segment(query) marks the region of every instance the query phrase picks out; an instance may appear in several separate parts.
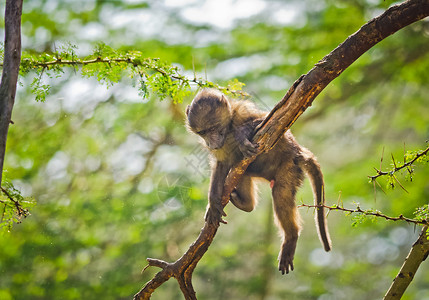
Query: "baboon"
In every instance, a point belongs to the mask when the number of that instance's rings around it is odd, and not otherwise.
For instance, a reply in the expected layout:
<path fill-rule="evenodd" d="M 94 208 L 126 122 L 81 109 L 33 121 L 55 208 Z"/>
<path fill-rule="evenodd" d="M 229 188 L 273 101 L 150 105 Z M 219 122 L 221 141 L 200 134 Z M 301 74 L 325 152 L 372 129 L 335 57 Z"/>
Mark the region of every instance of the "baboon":
<path fill-rule="evenodd" d="M 279 270 L 283 274 L 293 270 L 293 260 L 297 241 L 301 228 L 300 217 L 295 204 L 295 197 L 297 189 L 301 186 L 305 172 L 311 180 L 315 205 L 324 205 L 324 182 L 320 166 L 315 157 L 309 150 L 299 145 L 289 129 L 272 149 L 257 156 L 255 160 L 250 164 L 232 193 L 229 200 L 238 208 L 247 212 L 252 211 L 257 203 L 254 178 L 261 178 L 270 182 L 276 221 L 282 235 L 282 244 L 279 256 Z M 227 176 L 232 167 L 245 157 L 251 156 L 258 153 L 258 145 L 251 141 L 256 127 L 265 117 L 267 113 L 257 109 L 250 101 L 231 101 L 220 91 L 213 89 L 203 89 L 196 96 L 186 110 L 188 129 L 202 138 L 212 157 L 212 170 L 209 194 L 209 205 L 205 217 L 207 222 L 217 224 L 223 221 L 222 217 L 226 216 L 221 203 L 224 183 Z M 331 251 L 331 243 L 324 214 L 324 208 L 319 206 L 316 210 L 316 221 L 319 237 L 326 251 Z"/>

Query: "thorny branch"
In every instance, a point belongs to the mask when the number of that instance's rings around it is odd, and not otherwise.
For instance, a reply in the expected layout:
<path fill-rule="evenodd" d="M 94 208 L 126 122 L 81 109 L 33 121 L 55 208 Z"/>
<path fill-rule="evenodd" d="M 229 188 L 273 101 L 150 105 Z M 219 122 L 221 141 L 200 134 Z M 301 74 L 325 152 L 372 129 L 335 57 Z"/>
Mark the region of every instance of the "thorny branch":
<path fill-rule="evenodd" d="M 28 210 L 23 208 L 21 204 L 10 195 L 7 190 L 2 187 L 0 187 L 1 190 L 7 197 L 15 206 L 17 213 L 19 217 L 27 217 L 29 214 Z M 5 202 L 0 200 L 0 203 L 5 204 L 6 204 Z"/>
<path fill-rule="evenodd" d="M 404 27 L 429 15 L 429 2 L 425 0 L 411 0 L 391 7 L 381 15 L 371 20 L 325 57 L 311 70 L 296 81 L 286 95 L 270 113 L 260 127 L 253 141 L 258 143 L 265 152 L 273 147 L 277 141 L 296 120 L 312 103 L 315 98 L 330 82 L 341 74 L 346 68 L 377 43 Z M 156 288 L 172 277 L 176 278 L 186 299 L 197 299 L 192 284 L 192 274 L 197 264 L 212 242 L 219 226 L 206 223 L 197 239 L 190 247 L 185 254 L 174 263 L 169 263 L 156 260 L 161 263 L 155 263 L 152 259 L 148 260 L 149 264 L 163 268 L 134 296 L 134 299 L 149 299 Z M 246 159 L 233 168 L 227 178 L 222 199 L 223 206 L 227 204 L 231 193 L 249 164 L 256 158 Z"/>
<path fill-rule="evenodd" d="M 412 166 L 415 161 L 422 157 L 427 155 L 429 151 L 429 147 L 426 148 L 426 149 L 419 153 L 411 160 L 407 162 L 405 162 L 401 165 L 396 167 L 396 163 L 394 159 L 392 158 L 394 164 L 394 168 L 390 171 L 386 172 L 387 171 L 381 171 L 381 167 L 380 170 L 375 168 L 377 175 L 369 176 L 367 177 L 370 178 L 372 182 L 373 181 L 377 179 L 378 177 L 387 175 L 389 176 L 393 176 L 393 174 L 405 168 L 408 168 Z M 411 172 L 410 169 L 409 172 Z"/>
<path fill-rule="evenodd" d="M 165 76 L 167 76 L 174 80 L 177 80 L 184 83 L 194 83 L 201 87 L 205 87 L 209 86 L 237 95 L 244 97 L 249 97 L 249 94 L 241 90 L 234 90 L 227 86 L 222 86 L 197 78 L 194 73 L 194 78 L 189 78 L 177 72 L 172 73 L 161 67 L 153 63 L 159 60 L 157 59 L 142 59 L 134 57 L 131 55 L 125 55 L 125 57 L 113 58 L 104 58 L 100 56 L 93 59 L 84 60 L 80 59 L 66 60 L 58 57 L 50 61 L 39 61 L 32 59 L 23 59 L 23 65 L 26 65 L 30 69 L 42 68 L 42 70 L 48 69 L 54 66 L 84 66 L 94 64 L 116 64 L 121 63 L 152 70 Z"/>
<path fill-rule="evenodd" d="M 297 207 L 315 208 L 319 207 L 323 207 L 329 210 L 330 211 L 342 211 L 348 213 L 348 214 L 357 213 L 365 215 L 378 217 L 383 218 L 390 221 L 403 221 L 414 224 L 418 225 L 422 225 L 425 226 L 429 224 L 429 220 L 421 220 L 411 219 L 403 216 L 402 214 L 397 217 L 394 217 L 388 216 L 376 210 L 362 210 L 359 205 L 354 209 L 350 209 L 335 205 L 331 206 L 323 205 L 312 205 L 302 204 Z"/>

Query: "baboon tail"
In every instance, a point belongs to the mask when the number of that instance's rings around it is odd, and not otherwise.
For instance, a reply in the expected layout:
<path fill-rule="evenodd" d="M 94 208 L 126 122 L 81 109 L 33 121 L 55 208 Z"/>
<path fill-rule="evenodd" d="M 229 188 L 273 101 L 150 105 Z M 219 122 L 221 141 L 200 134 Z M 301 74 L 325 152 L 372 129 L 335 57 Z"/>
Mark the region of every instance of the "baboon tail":
<path fill-rule="evenodd" d="M 317 207 L 316 206 L 316 211 L 315 220 L 319 238 L 324 247 L 325 251 L 330 251 L 332 247 L 327 225 L 327 221 L 325 217 L 325 211 L 323 206 L 325 203 L 325 196 L 323 175 L 319 164 L 312 153 L 306 149 L 303 151 L 304 159 L 302 167 L 310 179 L 312 186 L 314 197 L 314 203 Z"/>

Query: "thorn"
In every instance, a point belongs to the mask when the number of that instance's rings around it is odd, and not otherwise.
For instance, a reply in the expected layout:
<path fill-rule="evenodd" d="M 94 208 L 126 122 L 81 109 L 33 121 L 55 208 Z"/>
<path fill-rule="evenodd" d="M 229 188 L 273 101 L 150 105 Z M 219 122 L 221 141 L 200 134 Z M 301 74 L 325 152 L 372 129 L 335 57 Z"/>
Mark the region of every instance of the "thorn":
<path fill-rule="evenodd" d="M 393 175 L 393 177 L 402 189 L 407 193 L 409 193 L 405 188 L 404 186 L 403 188 L 403 186 L 396 177 L 396 176 Z"/>
<path fill-rule="evenodd" d="M 192 65 L 194 76 L 194 82 L 196 79 L 196 73 L 195 66 L 194 57 L 192 54 Z"/>
<path fill-rule="evenodd" d="M 143 274 L 150 266 L 150 264 L 147 265 L 142 269 L 141 274 Z"/>
<path fill-rule="evenodd" d="M 339 198 L 338 196 L 337 206 L 340 206 L 340 202 L 342 207 L 342 202 L 341 195 L 342 191 L 339 191 Z"/>
<path fill-rule="evenodd" d="M 397 168 L 396 163 L 394 158 L 393 153 L 391 153 L 392 161 L 394 165 L 395 171 Z"/>

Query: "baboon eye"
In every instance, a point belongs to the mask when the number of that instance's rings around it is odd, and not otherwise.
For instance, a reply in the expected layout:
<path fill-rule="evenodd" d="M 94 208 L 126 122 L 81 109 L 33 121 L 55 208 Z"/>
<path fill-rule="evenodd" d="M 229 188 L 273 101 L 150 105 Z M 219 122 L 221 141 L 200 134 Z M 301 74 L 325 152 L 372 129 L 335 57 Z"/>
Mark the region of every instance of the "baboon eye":
<path fill-rule="evenodd" d="M 207 133 L 216 131 L 216 127 L 214 126 L 210 128 L 205 130 L 202 130 L 196 133 L 199 135 L 206 135 Z"/>

